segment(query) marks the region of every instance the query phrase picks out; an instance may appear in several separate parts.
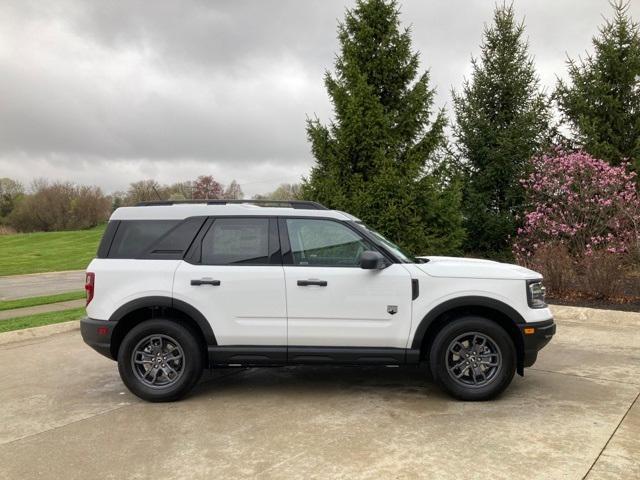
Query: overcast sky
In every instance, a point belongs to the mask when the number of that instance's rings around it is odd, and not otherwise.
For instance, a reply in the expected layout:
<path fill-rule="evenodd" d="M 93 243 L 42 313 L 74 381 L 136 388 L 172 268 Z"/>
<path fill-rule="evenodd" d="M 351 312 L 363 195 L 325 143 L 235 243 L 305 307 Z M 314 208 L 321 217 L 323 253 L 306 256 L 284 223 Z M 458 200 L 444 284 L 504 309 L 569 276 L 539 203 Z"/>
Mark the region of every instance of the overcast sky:
<path fill-rule="evenodd" d="M 97 184 L 108 192 L 125 188 L 132 181 L 152 177 L 166 184 L 210 173 L 225 184 L 236 178 L 247 196 L 272 190 L 281 182 L 297 182 L 313 163 L 305 132 L 305 117 L 316 115 L 324 121 L 331 117 L 331 107 L 322 82 L 323 70 L 332 68 L 337 50 L 336 25 L 353 1 L 169 1 L 3 0 L 0 6 L 0 177 L 7 176 L 27 184 L 39 177 Z M 493 0 L 406 0 L 401 3 L 402 21 L 413 28 L 414 48 L 421 52 L 422 67 L 430 70 L 438 106 L 451 106 L 450 92 L 470 73 L 470 56 L 478 54 L 484 22 L 491 22 Z M 527 35 L 543 86 L 551 91 L 557 75 L 564 76 L 566 54 L 574 57 L 589 49 L 603 14 L 611 16 L 607 0 L 515 0 L 517 16 L 525 18 Z M 632 0 L 631 13 L 640 20 L 640 1 Z"/>

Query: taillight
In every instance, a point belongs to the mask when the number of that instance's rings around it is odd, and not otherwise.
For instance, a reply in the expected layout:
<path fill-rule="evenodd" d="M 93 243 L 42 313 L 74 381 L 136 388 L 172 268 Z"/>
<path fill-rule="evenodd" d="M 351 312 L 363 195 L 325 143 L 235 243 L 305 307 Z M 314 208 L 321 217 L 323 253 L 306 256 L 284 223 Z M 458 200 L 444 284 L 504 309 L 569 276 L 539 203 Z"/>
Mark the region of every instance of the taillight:
<path fill-rule="evenodd" d="M 86 275 L 85 287 L 86 295 L 86 306 L 90 303 L 94 296 L 95 282 L 95 273 L 91 272 L 87 272 Z"/>

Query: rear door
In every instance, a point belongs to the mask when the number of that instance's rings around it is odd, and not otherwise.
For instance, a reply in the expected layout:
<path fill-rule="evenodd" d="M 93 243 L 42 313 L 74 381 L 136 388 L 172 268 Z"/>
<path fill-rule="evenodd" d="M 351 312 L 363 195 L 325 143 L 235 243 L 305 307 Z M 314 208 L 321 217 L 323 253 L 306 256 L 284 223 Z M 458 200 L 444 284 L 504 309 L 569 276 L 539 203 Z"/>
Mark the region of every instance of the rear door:
<path fill-rule="evenodd" d="M 288 341 L 290 356 L 296 347 L 374 347 L 405 348 L 411 325 L 412 291 L 410 273 L 400 264 L 394 263 L 381 270 L 365 270 L 360 268 L 360 256 L 363 251 L 376 248 L 356 230 L 342 222 L 330 219 L 282 217 L 279 221 L 286 283 L 288 316 Z"/>
<path fill-rule="evenodd" d="M 173 290 L 174 298 L 188 303 L 199 310 L 210 322 L 219 347 L 226 347 L 231 356 L 241 356 L 242 351 L 252 350 L 233 347 L 266 345 L 281 347 L 273 353 L 282 362 L 286 353 L 286 305 L 284 276 L 280 254 L 276 219 L 265 217 L 218 217 L 209 220 L 195 240 L 186 258 L 176 270 Z M 252 353 L 259 354 L 259 349 L 253 349 Z M 269 357 L 264 362 L 269 363 Z"/>

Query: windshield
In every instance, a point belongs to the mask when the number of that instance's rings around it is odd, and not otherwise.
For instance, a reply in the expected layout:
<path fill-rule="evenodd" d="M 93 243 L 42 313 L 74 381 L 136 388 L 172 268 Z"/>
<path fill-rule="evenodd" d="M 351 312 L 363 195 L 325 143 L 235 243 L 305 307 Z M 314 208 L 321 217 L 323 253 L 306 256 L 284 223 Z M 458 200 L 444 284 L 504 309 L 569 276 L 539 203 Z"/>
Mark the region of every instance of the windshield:
<path fill-rule="evenodd" d="M 392 242 L 376 231 L 361 222 L 356 222 L 356 224 L 374 236 L 377 241 L 384 247 L 404 262 L 411 263 L 418 263 L 415 257 L 398 246 Z"/>

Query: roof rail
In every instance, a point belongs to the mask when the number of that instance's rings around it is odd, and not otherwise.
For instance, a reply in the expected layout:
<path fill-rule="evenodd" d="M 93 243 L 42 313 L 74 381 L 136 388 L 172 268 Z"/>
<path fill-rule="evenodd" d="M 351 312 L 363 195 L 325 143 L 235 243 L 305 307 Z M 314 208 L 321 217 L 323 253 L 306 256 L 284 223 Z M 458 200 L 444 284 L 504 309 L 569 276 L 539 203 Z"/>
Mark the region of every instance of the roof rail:
<path fill-rule="evenodd" d="M 281 207 L 298 209 L 317 210 L 327 210 L 327 207 L 317 202 L 300 200 L 258 200 L 240 199 L 236 200 L 216 199 L 202 199 L 200 200 L 174 200 L 146 201 L 137 203 L 135 206 L 164 206 L 180 204 L 199 204 L 216 205 L 239 204 L 251 204 L 266 207 Z"/>

